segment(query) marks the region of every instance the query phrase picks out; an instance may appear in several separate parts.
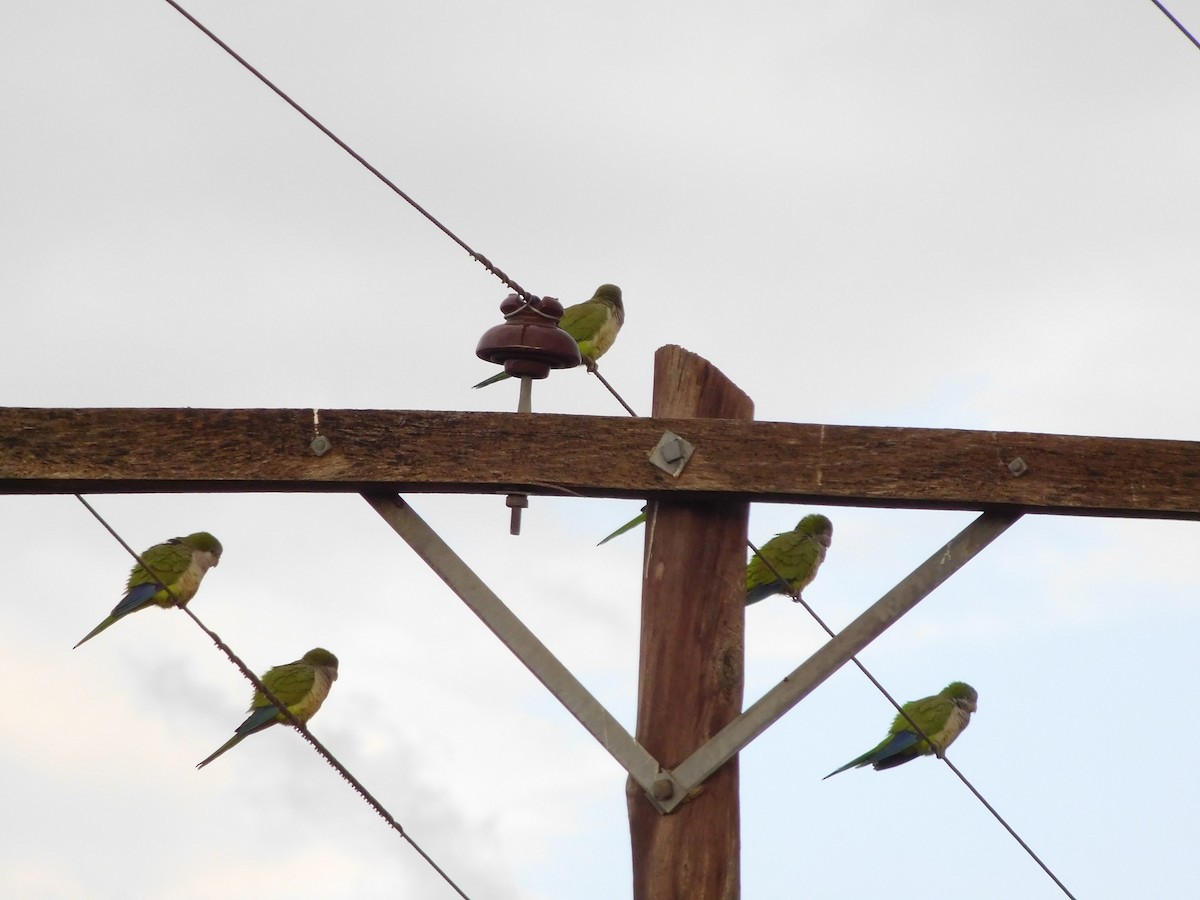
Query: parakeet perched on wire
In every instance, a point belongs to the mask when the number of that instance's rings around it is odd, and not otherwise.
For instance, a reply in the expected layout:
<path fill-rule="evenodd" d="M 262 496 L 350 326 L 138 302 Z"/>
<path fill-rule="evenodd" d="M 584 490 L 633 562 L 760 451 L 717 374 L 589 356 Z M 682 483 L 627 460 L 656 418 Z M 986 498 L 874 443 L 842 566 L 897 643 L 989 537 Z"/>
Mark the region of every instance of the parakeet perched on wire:
<path fill-rule="evenodd" d="M 936 695 L 903 704 L 902 708 L 922 730 L 929 741 L 920 738 L 904 715 L 897 714 L 885 739 L 874 748 L 830 773 L 827 778 L 851 768 L 872 765 L 874 769 L 881 770 L 897 766 L 923 755 L 941 755 L 968 725 L 972 714 L 977 708 L 978 693 L 975 689 L 963 682 L 953 682 Z"/>
<path fill-rule="evenodd" d="M 831 521 L 822 514 L 811 514 L 802 518 L 794 530 L 776 535 L 759 549 L 759 553 L 752 556 L 746 571 L 746 605 L 757 602 L 775 593 L 799 593 L 813 581 L 831 543 L 833 527 Z M 764 560 L 768 560 L 787 581 L 781 581 Z"/>
<path fill-rule="evenodd" d="M 320 708 L 338 676 L 338 661 L 336 656 L 324 648 L 314 648 L 306 653 L 302 658 L 291 663 L 273 667 L 261 676 L 262 682 L 303 724 L 312 718 Z M 286 716 L 259 691 L 255 691 L 250 707 L 250 715 L 235 731 L 234 736 L 196 766 L 203 767 L 250 735 L 280 722 L 287 722 Z"/>
<path fill-rule="evenodd" d="M 177 537 L 156 545 L 140 554 L 149 571 L 139 563 L 133 567 L 127 583 L 127 592 L 108 617 L 76 644 L 76 648 L 127 615 L 152 605 L 166 608 L 174 605 L 171 594 L 183 606 L 194 597 L 207 570 L 218 564 L 223 551 L 222 544 L 208 532 L 198 532 L 184 537 Z M 160 587 L 160 582 L 170 588 L 170 593 Z"/>
<path fill-rule="evenodd" d="M 566 308 L 558 325 L 577 342 L 585 365 L 589 372 L 594 370 L 596 361 L 612 346 L 623 324 L 625 315 L 620 287 L 610 284 L 601 284 L 591 299 Z M 473 386 L 480 388 L 511 377 L 508 373 L 503 371 Z"/>

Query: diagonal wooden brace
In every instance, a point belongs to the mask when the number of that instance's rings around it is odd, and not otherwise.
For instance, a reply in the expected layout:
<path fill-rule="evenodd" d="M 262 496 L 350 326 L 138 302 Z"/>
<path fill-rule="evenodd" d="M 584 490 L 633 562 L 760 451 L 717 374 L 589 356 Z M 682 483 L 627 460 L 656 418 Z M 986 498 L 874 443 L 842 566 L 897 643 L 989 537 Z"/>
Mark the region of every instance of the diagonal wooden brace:
<path fill-rule="evenodd" d="M 499 598 L 401 497 L 395 494 L 363 494 L 364 498 L 433 570 L 623 767 L 659 809 L 666 811 L 657 796 L 668 793 L 662 781 L 671 779 L 658 763 Z M 680 794 L 676 788 L 669 793 Z"/>
<path fill-rule="evenodd" d="M 630 775 L 660 812 L 669 814 L 701 783 L 881 634 L 1020 518 L 1020 511 L 985 512 L 728 725 L 671 772 L 665 770 L 417 514 L 398 494 L 363 494 L 364 498 L 604 747 Z"/>

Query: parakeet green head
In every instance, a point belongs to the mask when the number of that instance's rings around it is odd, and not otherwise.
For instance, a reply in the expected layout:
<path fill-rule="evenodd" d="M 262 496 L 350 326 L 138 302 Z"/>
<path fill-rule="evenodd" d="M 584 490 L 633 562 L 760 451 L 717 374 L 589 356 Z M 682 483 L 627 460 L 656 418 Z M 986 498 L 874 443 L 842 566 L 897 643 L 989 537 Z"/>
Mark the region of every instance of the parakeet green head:
<path fill-rule="evenodd" d="M 602 284 L 597 289 L 592 299 L 612 303 L 615 307 L 623 312 L 622 292 L 618 286 L 611 284 Z"/>
<path fill-rule="evenodd" d="M 826 547 L 830 547 L 833 527 L 830 519 L 820 514 L 811 514 L 802 518 L 796 527 L 799 532 L 812 535 L 822 544 Z"/>
<path fill-rule="evenodd" d="M 318 647 L 311 650 L 304 654 L 302 661 L 310 665 L 317 666 L 328 667 L 336 670 L 339 664 L 337 657 L 326 649 Z"/>
<path fill-rule="evenodd" d="M 223 551 L 221 543 L 211 534 L 207 532 L 197 532 L 177 540 L 197 551 L 211 553 L 218 561 Z"/>
<path fill-rule="evenodd" d="M 953 682 L 941 691 L 941 695 L 954 700 L 973 713 L 977 707 L 978 693 L 974 688 L 963 682 Z"/>

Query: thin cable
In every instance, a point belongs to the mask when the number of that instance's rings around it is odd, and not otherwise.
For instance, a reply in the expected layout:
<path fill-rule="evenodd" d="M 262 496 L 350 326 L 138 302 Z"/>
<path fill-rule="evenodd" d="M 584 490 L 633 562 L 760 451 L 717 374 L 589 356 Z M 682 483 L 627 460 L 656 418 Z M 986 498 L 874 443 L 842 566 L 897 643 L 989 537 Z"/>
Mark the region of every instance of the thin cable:
<path fill-rule="evenodd" d="M 637 414 L 630 406 L 617 392 L 607 380 L 599 373 L 598 369 L 594 365 L 590 370 L 591 374 L 595 375 L 631 416 L 637 417 Z"/>
<path fill-rule="evenodd" d="M 1151 0 L 1168 19 L 1200 50 L 1200 41 L 1158 0 Z"/>
<path fill-rule="evenodd" d="M 972 793 L 1055 883 L 1067 897 L 1073 900 L 1077 900 L 1067 887 L 993 807 L 953 763 L 943 755 L 941 759 Z"/>
<path fill-rule="evenodd" d="M 344 765 L 309 731 L 306 726 L 267 686 L 214 631 L 207 627 L 192 610 L 180 602 L 170 587 L 161 580 L 156 573 L 107 522 L 89 502 L 79 494 L 75 494 L 76 498 L 155 581 L 158 586 L 168 594 L 174 606 L 184 611 L 241 673 L 287 720 L 342 777 L 439 875 L 463 900 L 471 900 L 440 866 L 423 850 L 386 809 Z"/>
<path fill-rule="evenodd" d="M 164 0 L 271 90 L 416 210 L 490 272 L 527 301 L 532 296 L 484 256 L 474 250 L 397 185 L 278 87 L 269 79 L 185 9 L 175 0 Z"/>
<path fill-rule="evenodd" d="M 935 749 L 938 756 L 1038 865 L 1071 900 L 1077 900 L 1064 884 L 964 775 L 937 746 L 903 707 L 866 668 L 856 657 L 852 656 L 850 660 L 910 725 L 919 738 Z M 798 592 L 789 590 L 788 594 L 794 602 L 799 603 L 831 638 L 836 634 Z M 771 571 L 781 583 L 788 584 L 787 580 L 771 561 L 762 554 L 753 542 L 747 541 L 751 550 Z"/>
<path fill-rule="evenodd" d="M 472 257 L 528 303 L 534 297 L 484 256 L 473 249 L 390 179 L 287 94 L 175 0 L 164 0 L 173 8 L 265 85 L 394 192 L 403 199 Z M 593 367 L 592 371 L 632 417 L 637 415 L 633 410 L 607 381 Z"/>

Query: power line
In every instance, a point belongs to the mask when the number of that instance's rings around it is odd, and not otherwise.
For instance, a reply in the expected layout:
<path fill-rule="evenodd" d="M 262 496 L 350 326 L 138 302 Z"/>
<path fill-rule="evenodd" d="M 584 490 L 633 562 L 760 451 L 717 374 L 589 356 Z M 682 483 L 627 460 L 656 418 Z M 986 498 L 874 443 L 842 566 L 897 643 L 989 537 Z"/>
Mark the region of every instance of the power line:
<path fill-rule="evenodd" d="M 987 800 L 937 746 L 903 707 L 866 668 L 856 657 L 852 656 L 850 660 L 909 724 L 921 740 L 925 741 L 927 745 L 936 749 L 937 755 L 963 783 L 968 789 L 1054 882 L 1069 899 L 1077 900 L 1065 885 Z M 803 599 L 800 592 L 789 590 L 788 594 L 794 602 L 799 603 L 831 638 L 836 634 L 808 602 Z M 751 550 L 771 571 L 782 584 L 789 582 L 770 560 L 766 558 L 752 542 L 747 541 Z"/>
<path fill-rule="evenodd" d="M 1200 50 L 1200 41 L 1158 0 L 1151 0 L 1168 19 Z"/>
<path fill-rule="evenodd" d="M 468 896 L 432 858 L 405 830 L 386 809 L 344 765 L 309 731 L 306 726 L 234 652 L 216 633 L 205 625 L 193 611 L 179 601 L 174 593 L 86 499 L 75 493 L 76 498 L 155 581 L 168 595 L 173 605 L 185 612 L 239 670 L 242 674 L 288 721 L 371 807 L 415 850 L 460 897 L 470 900 Z"/>
<path fill-rule="evenodd" d="M 473 249 L 390 179 L 317 119 L 226 43 L 174 0 L 164 0 L 172 7 L 258 79 L 394 192 L 409 204 L 489 271 L 524 299 L 529 300 L 532 296 L 484 256 Z"/>
<path fill-rule="evenodd" d="M 631 416 L 637 417 L 637 413 L 632 408 L 619 394 L 613 387 L 599 372 L 597 368 L 593 367 L 590 372 L 597 377 L 603 385 L 616 399 Z"/>
<path fill-rule="evenodd" d="M 533 297 L 509 276 L 492 263 L 489 259 L 476 251 L 441 222 L 412 197 L 297 102 L 175 0 L 164 0 L 199 30 L 354 159 L 410 205 L 490 272 L 527 301 Z M 593 372 L 631 416 L 637 415 L 606 379 L 593 368 Z"/>

